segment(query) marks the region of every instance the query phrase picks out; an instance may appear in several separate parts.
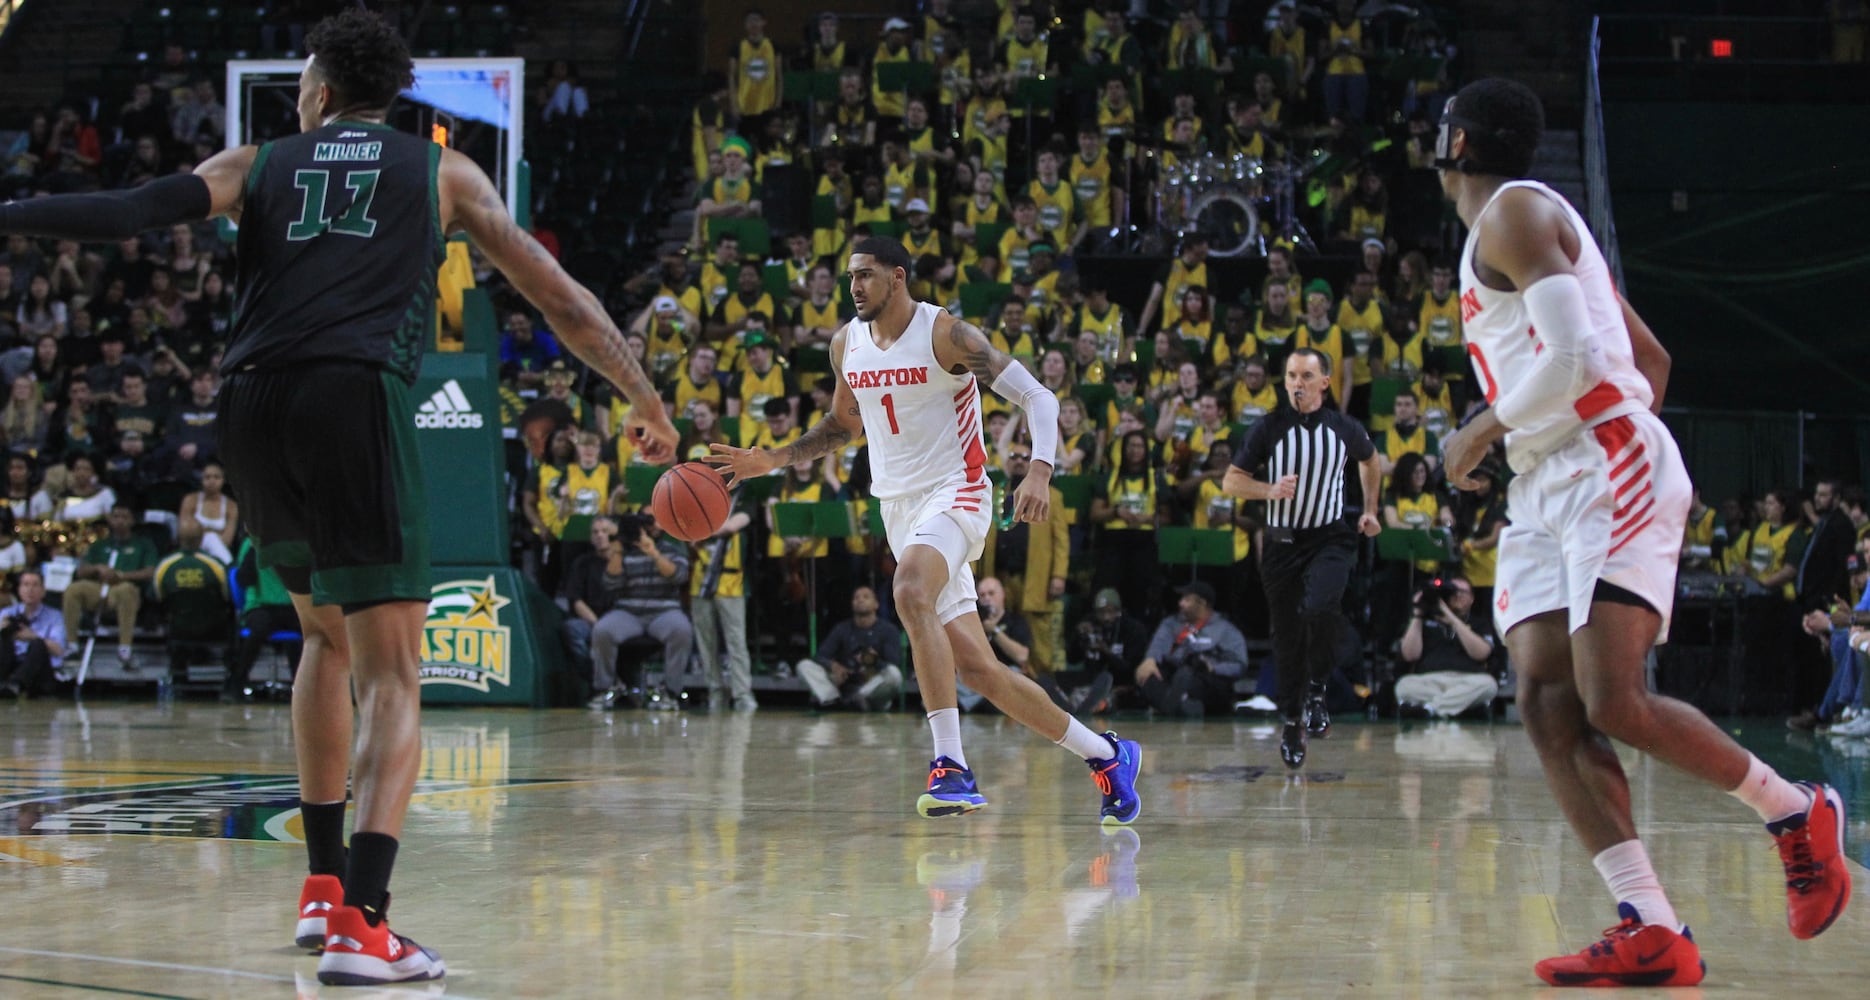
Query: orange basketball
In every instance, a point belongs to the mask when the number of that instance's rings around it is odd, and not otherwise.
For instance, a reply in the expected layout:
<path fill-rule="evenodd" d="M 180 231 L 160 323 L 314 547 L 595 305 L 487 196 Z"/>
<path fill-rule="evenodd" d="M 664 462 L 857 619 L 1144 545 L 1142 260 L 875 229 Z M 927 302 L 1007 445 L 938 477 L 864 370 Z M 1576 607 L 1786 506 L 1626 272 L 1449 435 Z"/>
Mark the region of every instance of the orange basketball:
<path fill-rule="evenodd" d="M 650 509 L 659 527 L 670 535 L 685 541 L 698 541 L 714 534 L 729 517 L 732 505 L 731 496 L 723 478 L 713 467 L 701 462 L 689 462 L 671 468 L 658 479 L 652 494 Z"/>

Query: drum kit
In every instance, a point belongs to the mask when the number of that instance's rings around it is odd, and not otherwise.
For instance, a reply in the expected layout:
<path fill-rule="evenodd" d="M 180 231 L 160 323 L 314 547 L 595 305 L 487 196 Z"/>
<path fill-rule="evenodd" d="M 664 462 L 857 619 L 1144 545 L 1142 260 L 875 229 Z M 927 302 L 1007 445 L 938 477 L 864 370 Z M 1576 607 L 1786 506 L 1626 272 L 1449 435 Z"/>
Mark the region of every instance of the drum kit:
<path fill-rule="evenodd" d="M 1227 156 L 1210 152 L 1161 163 L 1153 193 L 1154 230 L 1145 234 L 1143 252 L 1172 248 L 1186 234 L 1198 231 L 1208 237 L 1211 257 L 1226 258 L 1265 254 L 1269 246 L 1281 242 L 1314 253 L 1317 245 L 1296 215 L 1296 193 L 1304 179 L 1326 158 L 1320 153 L 1302 164 L 1289 151 L 1280 159 L 1265 160 L 1237 152 Z M 1163 160 L 1161 150 L 1145 149 L 1142 155 Z"/>

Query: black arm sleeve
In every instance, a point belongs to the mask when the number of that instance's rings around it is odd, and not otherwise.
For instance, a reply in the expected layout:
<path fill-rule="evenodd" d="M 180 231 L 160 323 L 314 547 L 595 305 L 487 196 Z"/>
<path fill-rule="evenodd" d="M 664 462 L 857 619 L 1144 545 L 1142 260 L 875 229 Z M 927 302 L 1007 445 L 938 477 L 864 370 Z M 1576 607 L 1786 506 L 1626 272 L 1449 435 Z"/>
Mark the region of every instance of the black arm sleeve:
<path fill-rule="evenodd" d="M 206 219 L 212 210 L 211 192 L 205 179 L 193 174 L 163 176 L 131 190 L 51 196 L 0 205 L 0 233 L 91 242 L 109 242 L 130 238 L 148 230 Z"/>

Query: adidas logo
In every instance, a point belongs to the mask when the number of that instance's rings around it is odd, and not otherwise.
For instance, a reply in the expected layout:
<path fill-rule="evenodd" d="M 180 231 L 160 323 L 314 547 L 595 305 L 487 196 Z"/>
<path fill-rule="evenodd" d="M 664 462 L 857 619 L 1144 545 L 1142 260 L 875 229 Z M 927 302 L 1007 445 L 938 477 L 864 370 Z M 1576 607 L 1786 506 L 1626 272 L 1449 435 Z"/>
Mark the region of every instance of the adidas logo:
<path fill-rule="evenodd" d="M 483 417 L 473 409 L 456 380 L 450 379 L 425 402 L 419 406 L 415 418 L 416 427 L 426 429 L 468 428 L 475 429 L 483 427 Z"/>

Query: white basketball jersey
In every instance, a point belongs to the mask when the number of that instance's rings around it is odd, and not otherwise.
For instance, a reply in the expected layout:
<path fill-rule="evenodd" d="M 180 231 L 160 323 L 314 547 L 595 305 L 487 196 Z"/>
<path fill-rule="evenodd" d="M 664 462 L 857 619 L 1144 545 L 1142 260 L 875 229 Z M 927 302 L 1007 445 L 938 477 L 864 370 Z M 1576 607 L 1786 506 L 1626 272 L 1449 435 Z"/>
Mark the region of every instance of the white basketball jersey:
<path fill-rule="evenodd" d="M 881 501 L 919 495 L 962 479 L 968 484 L 986 484 L 981 407 L 977 382 L 972 374 L 954 375 L 944 370 L 936 358 L 932 341 L 935 319 L 944 311 L 930 303 L 916 303 L 913 317 L 903 335 L 885 350 L 875 344 L 869 323 L 854 320 L 847 326 L 842 376 L 859 403 L 869 450 L 873 495 Z"/>
<path fill-rule="evenodd" d="M 1648 382 L 1636 368 L 1631 342 L 1611 274 L 1584 220 L 1564 198 L 1537 181 L 1515 181 L 1503 184 L 1480 212 L 1483 216 L 1503 191 L 1520 187 L 1534 189 L 1561 204 L 1581 246 L 1574 270 L 1586 296 L 1592 334 L 1601 347 L 1602 381 L 1570 405 L 1555 405 L 1547 416 L 1506 435 L 1508 462 L 1517 473 L 1526 473 L 1580 431 L 1623 415 L 1648 410 L 1654 397 Z M 1545 347 L 1530 321 L 1521 294 L 1490 289 L 1479 281 L 1473 262 L 1479 226 L 1479 216 L 1468 236 L 1460 262 L 1461 304 L 1464 338 L 1486 399 L 1491 405 L 1504 390 L 1523 381 Z"/>

